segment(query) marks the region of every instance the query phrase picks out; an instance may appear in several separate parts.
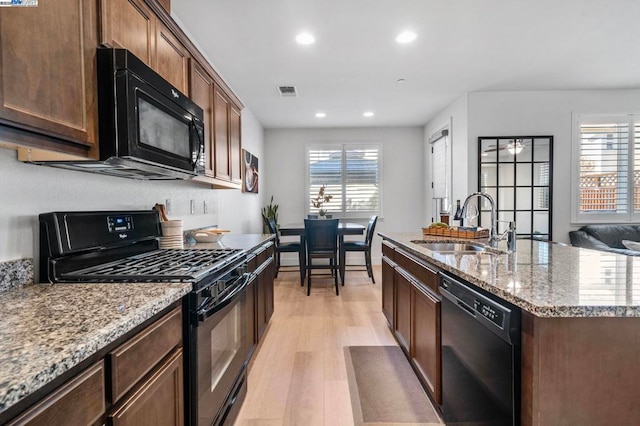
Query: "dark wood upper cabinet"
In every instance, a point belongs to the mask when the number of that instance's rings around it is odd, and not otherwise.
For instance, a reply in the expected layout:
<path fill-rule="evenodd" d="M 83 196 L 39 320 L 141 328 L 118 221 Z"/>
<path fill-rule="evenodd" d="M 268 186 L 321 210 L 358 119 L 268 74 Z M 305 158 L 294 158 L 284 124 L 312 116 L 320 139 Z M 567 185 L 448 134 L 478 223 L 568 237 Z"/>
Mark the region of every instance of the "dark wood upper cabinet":
<path fill-rule="evenodd" d="M 100 0 L 100 22 L 101 26 L 100 43 L 105 46 L 127 49 L 149 66 L 153 68 L 153 58 L 155 53 L 156 37 L 156 18 L 152 10 L 147 6 L 143 0 Z"/>
<path fill-rule="evenodd" d="M 189 53 L 183 45 L 169 30 L 165 25 L 158 21 L 156 24 L 156 43 L 153 68 L 171 84 L 183 93 L 188 94 L 189 82 Z"/>
<path fill-rule="evenodd" d="M 214 177 L 214 170 L 213 129 L 214 80 L 197 61 L 191 59 L 190 74 L 190 89 L 189 87 L 190 98 L 199 106 L 203 109 L 203 113 L 205 145 L 205 176 Z"/>
<path fill-rule="evenodd" d="M 214 173 L 216 178 L 231 181 L 229 134 L 229 101 L 224 92 L 216 86 L 214 90 L 214 156 Z"/>
<path fill-rule="evenodd" d="M 91 0 L 59 0 L 42 2 L 37 7 L 17 8 L 1 8 L 0 13 L 0 122 L 69 141 L 84 148 L 73 152 L 89 156 L 95 155 L 97 136 L 97 78 L 95 70 L 98 31 L 96 2 Z M 61 151 L 71 152 L 62 146 L 46 146 Z"/>

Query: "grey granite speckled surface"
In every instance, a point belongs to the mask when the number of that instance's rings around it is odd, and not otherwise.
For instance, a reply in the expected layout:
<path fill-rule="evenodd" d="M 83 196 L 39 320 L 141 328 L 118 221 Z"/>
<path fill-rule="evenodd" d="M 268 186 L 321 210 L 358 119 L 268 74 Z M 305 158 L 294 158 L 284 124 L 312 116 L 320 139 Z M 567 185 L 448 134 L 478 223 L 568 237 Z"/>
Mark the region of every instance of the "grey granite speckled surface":
<path fill-rule="evenodd" d="M 34 277 L 33 264 L 32 259 L 20 259 L 11 261 L 0 262 L 0 293 L 13 288 L 33 284 Z"/>
<path fill-rule="evenodd" d="M 640 317 L 640 258 L 605 252 L 528 240 L 518 240 L 516 253 L 510 254 L 441 254 L 412 243 L 412 240 L 428 240 L 420 233 L 379 233 L 383 238 L 451 273 L 535 315 L 542 317 Z"/>
<path fill-rule="evenodd" d="M 0 294 L 0 310 L 2 317 L 0 324 L 0 412 L 59 376 L 181 298 L 191 290 L 191 283 L 178 283 L 164 284 L 154 283 L 110 284 L 37 284 L 19 288 Z"/>

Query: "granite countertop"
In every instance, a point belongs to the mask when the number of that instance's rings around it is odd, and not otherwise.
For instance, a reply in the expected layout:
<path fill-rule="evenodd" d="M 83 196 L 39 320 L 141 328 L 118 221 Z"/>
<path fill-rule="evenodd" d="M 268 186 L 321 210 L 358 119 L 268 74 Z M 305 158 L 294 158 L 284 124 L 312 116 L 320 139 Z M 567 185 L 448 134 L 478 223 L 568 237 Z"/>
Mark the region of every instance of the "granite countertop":
<path fill-rule="evenodd" d="M 110 283 L 106 284 L 33 284 L 0 293 L 0 310 L 2 317 L 0 324 L 0 413 L 70 369 L 186 295 L 191 289 L 191 283 Z"/>
<path fill-rule="evenodd" d="M 612 253 L 529 240 L 518 240 L 516 253 L 508 254 L 442 254 L 434 252 L 411 242 L 413 240 L 424 240 L 443 241 L 417 233 L 379 233 L 381 237 L 449 272 L 539 317 L 640 317 L 640 258 Z M 502 241 L 499 249 L 506 249 Z"/>

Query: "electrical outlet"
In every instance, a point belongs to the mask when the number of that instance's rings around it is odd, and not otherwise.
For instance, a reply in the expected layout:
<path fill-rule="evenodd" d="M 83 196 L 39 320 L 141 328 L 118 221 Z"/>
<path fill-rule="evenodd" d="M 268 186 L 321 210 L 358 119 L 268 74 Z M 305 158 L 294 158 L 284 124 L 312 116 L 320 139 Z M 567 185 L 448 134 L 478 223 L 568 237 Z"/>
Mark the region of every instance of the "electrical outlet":
<path fill-rule="evenodd" d="M 190 214 L 195 214 L 196 207 L 195 206 L 195 200 L 191 199 L 193 200 L 190 200 Z"/>
<path fill-rule="evenodd" d="M 173 213 L 172 212 L 172 206 L 171 199 L 166 199 L 165 202 L 166 213 L 169 214 Z"/>
<path fill-rule="evenodd" d="M 204 200 L 203 203 L 203 213 L 206 214 L 208 213 L 208 205 L 206 200 Z"/>

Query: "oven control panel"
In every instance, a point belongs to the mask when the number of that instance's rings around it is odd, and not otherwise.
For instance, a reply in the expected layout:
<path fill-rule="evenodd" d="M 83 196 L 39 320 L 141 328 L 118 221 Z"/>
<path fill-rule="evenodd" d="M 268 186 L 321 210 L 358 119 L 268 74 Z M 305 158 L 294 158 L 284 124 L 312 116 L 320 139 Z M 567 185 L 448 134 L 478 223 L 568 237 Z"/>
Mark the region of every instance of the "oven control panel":
<path fill-rule="evenodd" d="M 119 215 L 115 216 L 107 216 L 108 229 L 110 233 L 125 232 L 133 230 L 133 217 L 129 215 Z"/>

